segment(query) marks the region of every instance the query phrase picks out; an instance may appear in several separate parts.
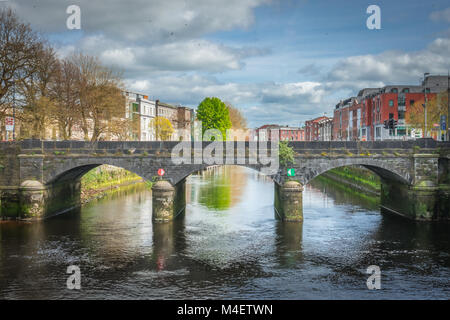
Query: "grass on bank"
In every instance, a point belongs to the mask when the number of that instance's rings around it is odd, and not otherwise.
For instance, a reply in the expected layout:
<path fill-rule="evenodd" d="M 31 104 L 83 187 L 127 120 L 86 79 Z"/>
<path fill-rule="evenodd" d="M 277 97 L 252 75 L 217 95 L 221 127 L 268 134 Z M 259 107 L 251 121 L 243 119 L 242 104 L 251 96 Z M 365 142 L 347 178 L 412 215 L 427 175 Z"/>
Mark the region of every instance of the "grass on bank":
<path fill-rule="evenodd" d="M 143 179 L 136 174 L 121 168 L 111 166 L 103 165 L 99 167 L 94 169 L 93 169 L 84 175 L 81 180 L 82 191 L 101 190 L 106 189 L 125 184 L 133 183 L 142 181 Z M 151 186 L 150 181 L 147 185 Z"/>
<path fill-rule="evenodd" d="M 351 166 L 346 167 L 342 167 L 329 170 L 328 173 L 342 178 L 345 180 L 361 185 L 365 186 L 377 191 L 381 191 L 381 183 L 379 177 L 375 174 L 365 169 L 360 168 Z"/>

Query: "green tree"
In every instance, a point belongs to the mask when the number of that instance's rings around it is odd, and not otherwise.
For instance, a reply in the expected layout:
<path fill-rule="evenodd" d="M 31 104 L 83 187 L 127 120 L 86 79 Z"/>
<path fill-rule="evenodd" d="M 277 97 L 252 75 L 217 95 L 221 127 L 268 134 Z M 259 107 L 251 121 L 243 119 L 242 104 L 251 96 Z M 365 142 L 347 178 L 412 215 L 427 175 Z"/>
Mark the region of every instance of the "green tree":
<path fill-rule="evenodd" d="M 293 148 L 288 145 L 288 141 L 279 141 L 279 162 L 281 166 L 286 167 L 290 165 L 295 163 L 294 156 L 294 152 Z"/>
<path fill-rule="evenodd" d="M 211 129 L 215 129 L 219 130 L 222 134 L 224 140 L 226 140 L 226 130 L 231 128 L 232 124 L 230 118 L 229 111 L 226 105 L 220 99 L 215 97 L 211 98 L 207 97 L 200 103 L 197 109 L 197 119 L 202 122 L 202 134 L 204 134 L 206 130 Z"/>

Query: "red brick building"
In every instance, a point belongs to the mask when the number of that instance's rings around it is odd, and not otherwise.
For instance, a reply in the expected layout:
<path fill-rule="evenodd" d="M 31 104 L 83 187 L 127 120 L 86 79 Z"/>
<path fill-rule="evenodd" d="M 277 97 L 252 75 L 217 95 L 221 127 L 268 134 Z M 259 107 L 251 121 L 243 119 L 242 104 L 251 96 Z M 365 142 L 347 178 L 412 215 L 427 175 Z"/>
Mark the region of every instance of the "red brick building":
<path fill-rule="evenodd" d="M 420 86 L 404 85 L 392 85 L 381 88 L 367 88 L 360 91 L 356 97 L 352 97 L 341 101 L 335 107 L 333 119 L 333 140 L 341 140 L 348 141 L 357 140 L 368 141 L 392 139 L 407 139 L 411 138 L 411 129 L 406 122 L 406 114 L 414 103 L 425 99 L 425 94 L 429 101 L 434 98 L 437 93 L 447 89 L 448 76 L 427 76 Z M 392 129 L 385 128 L 384 122 L 391 119 L 397 120 L 397 124 L 396 128 Z"/>
<path fill-rule="evenodd" d="M 328 118 L 326 116 L 322 116 L 311 120 L 306 121 L 305 124 L 305 141 L 319 141 L 319 122 Z"/>
<path fill-rule="evenodd" d="M 268 124 L 255 129 L 256 135 L 258 138 L 258 140 L 265 141 L 265 140 L 269 141 L 273 140 L 292 141 L 304 141 L 305 137 L 305 132 L 303 128 L 284 126 L 277 125 L 273 124 Z M 271 130 L 277 130 L 275 132 Z M 277 136 L 273 136 L 274 133 Z"/>
<path fill-rule="evenodd" d="M 286 126 L 287 127 L 280 127 L 280 140 L 285 141 L 305 141 L 305 132 L 303 128 L 294 127 L 290 127 Z"/>

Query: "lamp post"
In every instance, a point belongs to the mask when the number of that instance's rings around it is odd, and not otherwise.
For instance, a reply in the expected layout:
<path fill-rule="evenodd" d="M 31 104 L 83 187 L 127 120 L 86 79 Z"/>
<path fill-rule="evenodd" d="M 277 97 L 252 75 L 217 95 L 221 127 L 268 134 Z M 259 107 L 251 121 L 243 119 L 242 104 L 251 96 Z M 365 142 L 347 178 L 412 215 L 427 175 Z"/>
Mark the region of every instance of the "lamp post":
<path fill-rule="evenodd" d="M 446 126 L 447 132 L 447 141 L 450 141 L 450 105 L 449 93 L 450 91 L 450 70 L 448 71 L 447 86 L 448 84 L 447 89 L 448 110 L 447 117 L 447 128 Z"/>
<path fill-rule="evenodd" d="M 424 131 L 425 131 L 423 136 L 426 138 L 428 137 L 427 130 L 427 108 L 426 110 L 427 104 L 427 97 L 426 92 L 427 94 L 427 89 L 425 84 L 426 80 L 426 77 L 430 74 L 428 73 L 424 73 L 424 79 L 423 83 L 424 89 L 424 101 L 425 103 L 423 104 L 424 110 Z"/>
<path fill-rule="evenodd" d="M 15 142 L 15 129 L 16 125 L 15 108 L 15 104 L 16 102 L 15 98 L 16 94 L 16 82 L 17 81 L 13 80 L 13 139 Z"/>

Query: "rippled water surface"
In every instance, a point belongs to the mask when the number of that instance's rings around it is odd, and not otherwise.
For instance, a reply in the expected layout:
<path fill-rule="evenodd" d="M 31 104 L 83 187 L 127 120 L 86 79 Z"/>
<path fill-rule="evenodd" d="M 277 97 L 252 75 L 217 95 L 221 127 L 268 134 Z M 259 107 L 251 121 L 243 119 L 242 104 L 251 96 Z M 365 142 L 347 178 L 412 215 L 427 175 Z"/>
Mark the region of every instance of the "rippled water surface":
<path fill-rule="evenodd" d="M 343 190 L 325 179 L 317 179 L 305 188 L 303 195 L 304 223 L 281 223 L 275 219 L 273 205 L 273 182 L 253 171 L 240 167 L 223 167 L 189 177 L 187 181 L 187 206 L 185 214 L 171 224 L 151 225 L 151 193 L 143 187 L 132 187 L 85 206 L 81 209 L 38 223 L 0 223 L 0 298 L 63 299 L 112 299 L 245 298 L 266 299 L 349 299 L 353 298 L 400 299 L 450 299 L 450 227 L 448 223 L 415 223 L 380 213 L 376 199 Z M 67 290 L 66 285 L 68 265 L 78 265 L 81 270 L 81 290 Z M 381 290 L 368 290 L 366 269 L 370 265 L 378 265 L 381 269 Z"/>

